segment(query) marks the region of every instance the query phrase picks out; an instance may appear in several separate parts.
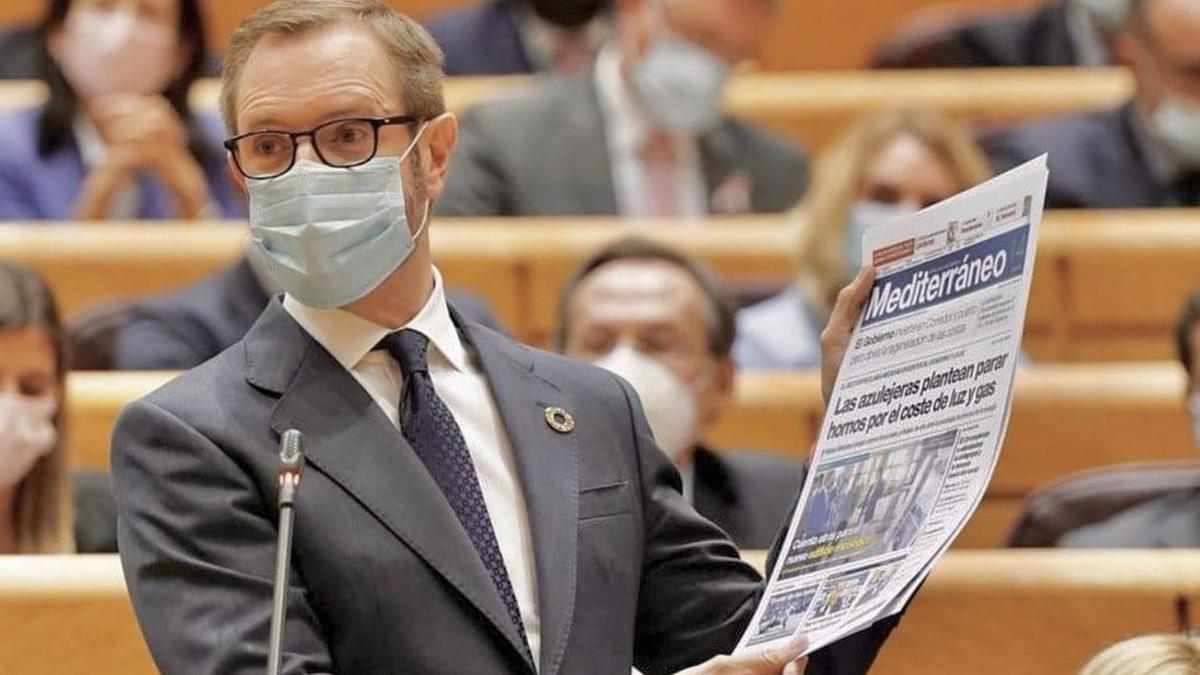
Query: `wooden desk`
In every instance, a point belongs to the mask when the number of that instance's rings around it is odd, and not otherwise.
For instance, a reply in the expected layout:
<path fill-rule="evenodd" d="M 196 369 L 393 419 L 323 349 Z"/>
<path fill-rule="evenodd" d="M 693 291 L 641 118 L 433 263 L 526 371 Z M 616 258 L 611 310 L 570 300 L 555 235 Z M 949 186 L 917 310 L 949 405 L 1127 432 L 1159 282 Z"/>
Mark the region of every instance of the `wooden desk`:
<path fill-rule="evenodd" d="M 934 109 L 975 124 L 1015 123 L 1030 119 L 1116 106 L 1132 94 L 1132 80 L 1124 70 L 1115 68 L 1081 69 L 1038 69 L 942 70 L 831 72 L 742 73 L 734 80 L 727 93 L 726 106 L 728 113 L 779 131 L 819 151 L 842 133 L 847 125 L 866 112 L 887 108 Z M 501 97 L 519 96 L 532 82 L 524 77 L 449 78 L 445 87 L 448 110 L 460 113 L 476 103 Z M 42 86 L 35 82 L 0 82 L 0 109 L 36 104 L 44 95 Z M 192 93 L 193 105 L 202 110 L 217 110 L 218 82 L 211 80 L 198 82 Z"/>
<path fill-rule="evenodd" d="M 0 556 L 0 632 L 4 637 L 0 642 L 0 671 L 7 675 L 43 675 L 47 673 L 88 673 L 96 675 L 149 675 L 157 673 L 141 635 L 127 595 L 118 558 L 114 555 L 60 556 L 20 556 Z"/>

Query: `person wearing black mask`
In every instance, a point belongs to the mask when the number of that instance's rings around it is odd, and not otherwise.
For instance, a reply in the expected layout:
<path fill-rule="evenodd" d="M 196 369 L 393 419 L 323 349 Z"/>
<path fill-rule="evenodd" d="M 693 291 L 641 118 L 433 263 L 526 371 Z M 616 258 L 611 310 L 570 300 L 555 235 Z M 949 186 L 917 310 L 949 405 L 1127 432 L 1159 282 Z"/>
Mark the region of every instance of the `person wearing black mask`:
<path fill-rule="evenodd" d="M 610 32 L 609 11 L 611 0 L 487 0 L 478 4 L 441 13 L 428 22 L 428 29 L 445 53 L 445 70 L 447 75 L 498 75 L 548 72 L 570 76 L 583 72 Z"/>

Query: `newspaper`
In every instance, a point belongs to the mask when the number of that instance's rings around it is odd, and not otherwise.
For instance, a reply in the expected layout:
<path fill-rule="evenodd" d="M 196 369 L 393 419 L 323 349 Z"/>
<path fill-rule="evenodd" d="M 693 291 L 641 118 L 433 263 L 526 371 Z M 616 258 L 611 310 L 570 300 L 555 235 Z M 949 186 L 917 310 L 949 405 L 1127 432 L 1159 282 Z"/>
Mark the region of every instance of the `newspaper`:
<path fill-rule="evenodd" d="M 979 505 L 996 464 L 1008 421 L 1048 174 L 1044 156 L 917 214 L 876 226 L 865 233 L 863 250 L 876 267 L 876 281 L 850 341 L 810 463 L 800 502 L 751 624 L 739 643 L 739 650 L 786 639 L 799 630 L 809 635 L 809 653 L 900 611 Z"/>

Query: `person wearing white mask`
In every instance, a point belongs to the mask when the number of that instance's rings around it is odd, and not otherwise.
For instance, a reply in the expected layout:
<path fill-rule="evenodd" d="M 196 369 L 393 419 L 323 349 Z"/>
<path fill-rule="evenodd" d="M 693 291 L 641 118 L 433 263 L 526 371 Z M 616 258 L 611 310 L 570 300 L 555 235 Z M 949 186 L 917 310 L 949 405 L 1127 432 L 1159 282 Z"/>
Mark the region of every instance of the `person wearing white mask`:
<path fill-rule="evenodd" d="M 1133 98 L 1118 108 L 1070 115 L 1053 120 L 1037 122 L 996 133 L 983 143 L 998 173 L 1048 151 L 1050 176 L 1046 202 L 1048 208 L 1139 208 L 1200 206 L 1200 40 L 1200 0 L 1133 0 L 1115 49 L 1119 59 L 1132 73 L 1136 86 Z"/>
<path fill-rule="evenodd" d="M 0 116 L 0 218 L 21 220 L 211 218 L 244 216 L 244 206 L 226 172 L 219 146 L 220 124 L 215 115 L 193 113 L 188 105 L 188 91 L 205 64 L 204 32 L 198 0 L 51 0 L 39 32 L 44 47 L 41 68 L 50 94 L 41 106 L 15 109 Z"/>
<path fill-rule="evenodd" d="M 667 247 L 642 239 L 623 239 L 596 252 L 578 270 L 563 290 L 557 346 L 564 354 L 596 363 L 628 380 L 638 394 L 659 446 L 674 458 L 683 478 L 683 492 L 699 513 L 721 527 L 741 548 L 760 549 L 769 548 L 793 505 L 803 477 L 802 463 L 774 453 L 718 451 L 704 443 L 704 434 L 730 405 L 736 372 L 729 352 L 734 338 L 733 305 L 717 281 L 702 265 Z"/>
<path fill-rule="evenodd" d="M 458 216 L 540 215 L 619 215 L 635 220 L 670 217 L 699 218 L 714 214 L 785 212 L 797 202 L 807 182 L 807 156 L 802 147 L 788 139 L 723 114 L 722 101 L 726 86 L 741 63 L 754 61 L 777 13 L 778 0 L 619 0 L 614 3 L 614 35 L 582 76 L 541 80 L 520 97 L 481 104 L 464 115 L 462 141 L 456 150 L 456 166 L 439 207 L 440 214 Z"/>
<path fill-rule="evenodd" d="M 296 534 L 282 648 L 287 673 L 469 673 L 473 675 L 627 675 L 634 666 L 648 673 L 799 675 L 804 636 L 777 650 L 726 656 L 747 626 L 765 585 L 723 532 L 699 515 L 678 491 L 678 472 L 657 445 L 632 386 L 605 369 L 521 345 L 458 314 L 446 305 L 444 279 L 433 263 L 434 203 L 443 195 L 459 126 L 444 101 L 441 51 L 423 27 L 379 0 L 278 0 L 248 17 L 233 33 L 223 73 L 221 98 L 230 168 L 249 194 L 249 236 L 282 291 L 238 343 L 125 408 L 114 427 L 111 451 L 122 565 L 134 610 L 159 671 L 171 673 L 259 672 L 265 664 L 276 550 L 280 439 L 293 429 L 303 434 L 303 480 L 295 504 Z M 864 674 L 898 619 L 894 617 L 818 651 L 807 660 L 807 675 Z M 865 269 L 848 292 L 830 328 L 828 375 L 831 383 L 844 355 L 852 317 L 862 312 L 873 277 Z"/>
<path fill-rule="evenodd" d="M 106 475 L 98 472 L 68 472 L 67 448 L 63 441 L 65 352 L 64 335 L 52 295 L 40 275 L 21 263 L 0 260 L 0 554 L 31 553 L 116 552 L 116 514 Z"/>
<path fill-rule="evenodd" d="M 820 361 L 819 335 L 832 308 L 838 291 L 854 277 L 863 261 L 861 248 L 862 236 L 867 229 L 891 218 L 915 212 L 991 177 L 988 162 L 968 131 L 960 124 L 934 111 L 886 111 L 868 114 L 850 127 L 818 160 L 813 182 L 795 216 L 798 237 L 796 278 L 780 292 L 737 313 L 738 339 L 732 351 L 739 368 L 772 370 L 814 368 Z"/>

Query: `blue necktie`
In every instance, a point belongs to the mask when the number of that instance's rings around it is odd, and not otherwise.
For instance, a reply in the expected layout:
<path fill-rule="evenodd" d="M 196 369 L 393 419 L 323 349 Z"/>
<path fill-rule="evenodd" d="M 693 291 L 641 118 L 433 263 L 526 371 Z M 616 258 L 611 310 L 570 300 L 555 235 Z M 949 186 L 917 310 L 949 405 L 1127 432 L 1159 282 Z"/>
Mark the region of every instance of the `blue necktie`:
<path fill-rule="evenodd" d="M 519 608 L 503 559 L 472 460 L 460 429 L 451 412 L 435 391 L 428 369 L 427 356 L 428 338 L 418 332 L 406 329 L 383 339 L 376 348 L 385 350 L 399 363 L 403 377 L 400 407 L 400 424 L 402 433 L 430 473 L 464 528 L 490 575 L 525 646 L 526 655 L 531 656 Z"/>

